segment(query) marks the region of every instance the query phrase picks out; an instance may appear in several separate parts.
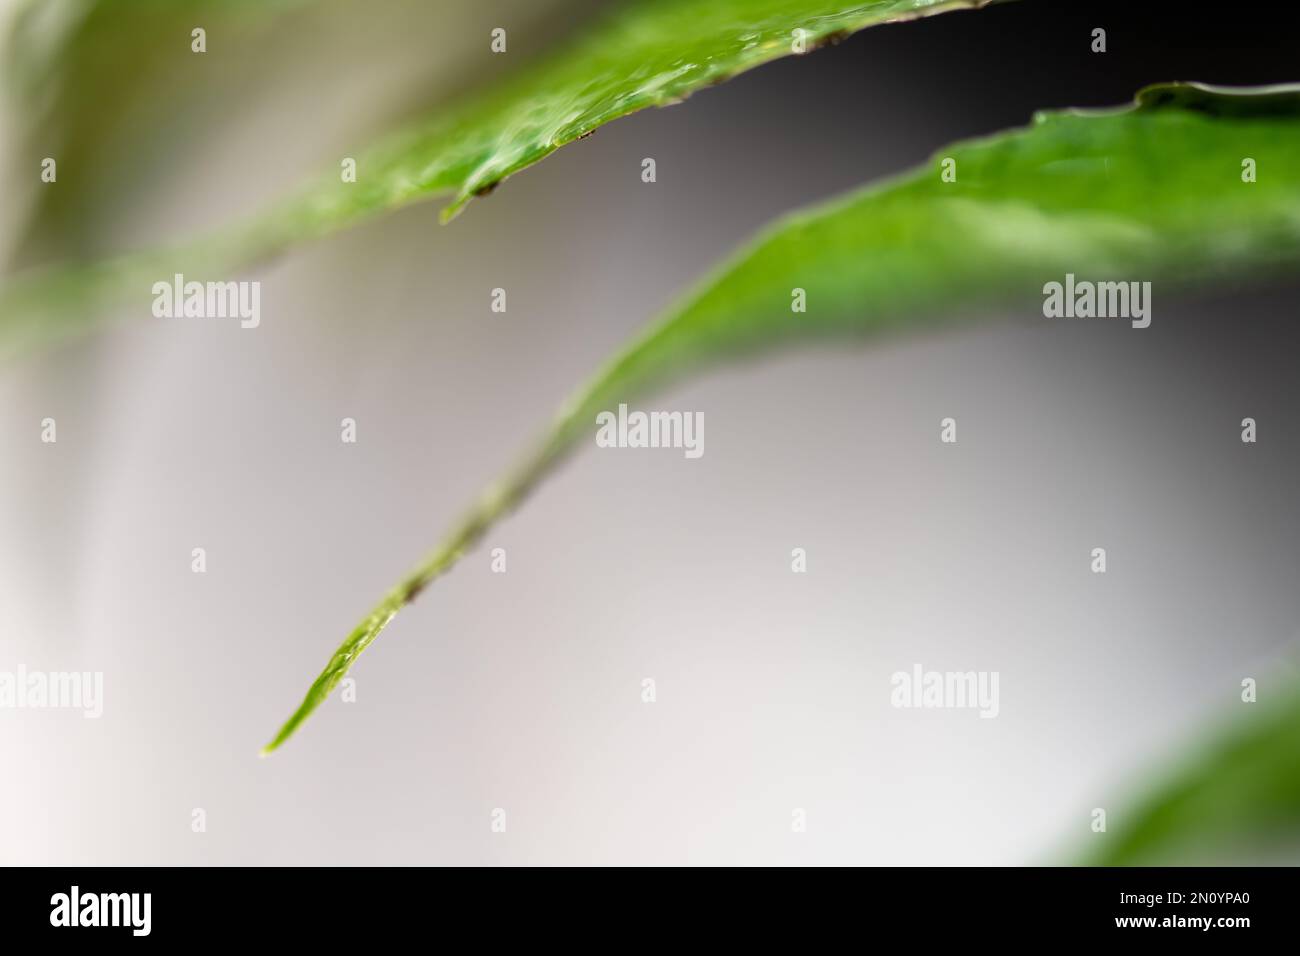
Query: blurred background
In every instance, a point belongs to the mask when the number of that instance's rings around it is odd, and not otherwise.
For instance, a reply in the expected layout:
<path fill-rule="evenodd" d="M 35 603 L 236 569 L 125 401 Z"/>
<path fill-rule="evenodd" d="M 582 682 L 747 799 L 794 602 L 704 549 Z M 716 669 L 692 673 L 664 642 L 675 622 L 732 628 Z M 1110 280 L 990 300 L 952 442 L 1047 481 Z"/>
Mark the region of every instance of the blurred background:
<path fill-rule="evenodd" d="M 0 862 L 8 864 L 1005 864 L 1067 861 L 1090 849 L 1092 808 L 1120 812 L 1157 772 L 1238 715 L 1242 678 L 1257 678 L 1262 702 L 1294 679 L 1300 518 L 1292 504 L 1300 439 L 1294 381 L 1296 282 L 1246 286 L 1180 300 L 1156 294 L 1152 326 L 1049 322 L 1029 312 L 939 335 L 783 355 L 692 382 L 649 405 L 705 413 L 706 454 L 584 451 L 393 623 L 354 669 L 356 703 L 333 699 L 272 759 L 256 757 L 342 637 L 539 430 L 568 391 L 714 262 L 776 215 L 918 164 L 948 141 L 1024 124 L 1036 108 L 1119 104 L 1159 79 L 1251 84 L 1298 80 L 1290 35 L 1264 13 L 1204 22 L 1163 4 L 1024 2 L 870 29 L 835 47 L 763 67 L 669 109 L 640 112 L 562 150 L 440 226 L 437 200 L 400 211 L 261 266 L 262 324 L 150 322 L 145 303 L 100 333 L 0 369 L 0 669 L 104 671 L 104 718 L 71 711 L 0 710 Z M 603 4 L 557 2 L 56 2 L 0 2 L 5 53 L 0 253 L 10 270 L 185 238 L 256 210 L 392 126 L 520 65 L 583 27 Z M 927 669 L 1000 671 L 1001 716 L 891 708 L 889 675 L 919 663 Z M 1294 842 L 1196 847 L 1175 862 L 1279 862 L 1300 859 Z M 38 182 L 43 156 L 59 157 L 57 190 Z M 958 446 L 936 440 L 944 416 L 958 419 Z M 508 28 L 509 55 L 490 54 L 489 31 Z M 191 56 L 189 30 L 205 25 L 209 52 Z M 1245 416 L 1259 421 L 1258 445 L 1238 440 Z M 1108 574 L 1090 573 L 1092 548 L 1108 549 Z M 1089 52 L 1095 26 L 1108 29 L 1108 53 Z M 44 417 L 58 420 L 58 444 L 40 443 Z M 357 444 L 339 442 L 343 417 L 357 420 Z M 495 287 L 509 291 L 506 315 L 488 309 Z M 790 573 L 794 547 L 808 552 L 808 574 Z M 190 572 L 194 547 L 207 549 L 207 573 Z M 507 810 L 507 833 L 490 832 L 492 809 Z M 645 156 L 656 158 L 658 182 L 640 182 Z M 807 811 L 807 833 L 791 833 L 792 809 Z M 507 574 L 488 567 L 495 547 L 508 553 Z M 642 679 L 656 680 L 657 702 L 641 703 Z M 191 832 L 192 809 L 206 810 L 207 832 Z"/>

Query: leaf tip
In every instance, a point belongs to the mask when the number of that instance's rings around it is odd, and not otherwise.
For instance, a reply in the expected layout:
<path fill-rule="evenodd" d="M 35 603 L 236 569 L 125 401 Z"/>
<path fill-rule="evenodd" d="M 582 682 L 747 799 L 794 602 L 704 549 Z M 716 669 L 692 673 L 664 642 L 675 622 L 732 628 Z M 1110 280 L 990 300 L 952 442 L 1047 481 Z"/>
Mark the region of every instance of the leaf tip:
<path fill-rule="evenodd" d="M 258 759 L 264 759 L 276 751 L 292 732 L 287 723 L 276 735 L 273 739 L 263 746 L 258 752 Z"/>

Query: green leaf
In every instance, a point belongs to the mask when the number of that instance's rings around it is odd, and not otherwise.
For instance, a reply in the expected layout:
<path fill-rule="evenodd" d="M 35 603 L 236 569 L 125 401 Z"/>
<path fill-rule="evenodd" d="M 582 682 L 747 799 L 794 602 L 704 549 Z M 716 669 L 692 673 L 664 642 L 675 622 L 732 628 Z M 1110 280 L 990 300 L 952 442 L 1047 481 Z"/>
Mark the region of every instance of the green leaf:
<path fill-rule="evenodd" d="M 0 349 L 11 353 L 85 330 L 101 318 L 100 304 L 143 295 L 152 281 L 178 273 L 219 279 L 295 244 L 332 233 L 370 216 L 438 195 L 453 196 L 442 217 L 447 221 L 475 196 L 488 192 L 504 179 L 613 120 L 650 106 L 665 106 L 744 71 L 795 52 L 796 39 L 807 51 L 874 24 L 987 5 L 991 0 L 735 0 L 640 0 L 605 20 L 565 49 L 505 80 L 498 87 L 357 157 L 357 183 L 342 183 L 337 169 L 302 194 L 260 217 L 211 238 L 177 248 L 133 254 L 91 266 L 76 265 L 24 278 L 0 297 Z"/>
<path fill-rule="evenodd" d="M 1266 689 L 1256 704 L 1244 705 L 1251 713 L 1213 743 L 1202 746 L 1130 810 L 1110 813 L 1107 833 L 1091 835 L 1094 851 L 1083 856 L 1089 865 L 1203 865 L 1210 856 L 1225 864 L 1237 859 L 1253 859 L 1279 847 L 1293 850 L 1300 833 L 1300 688 L 1293 686 L 1274 695 Z"/>
<path fill-rule="evenodd" d="M 474 195 L 486 193 L 508 176 L 614 120 L 645 108 L 675 104 L 696 91 L 717 84 L 751 68 L 794 53 L 798 39 L 806 52 L 876 24 L 987 4 L 991 0 L 872 0 L 855 3 L 832 0 L 716 0 L 705 5 L 692 0 L 658 0 L 636 4 L 564 51 L 462 111 L 432 125 L 375 157 L 374 186 L 368 201 L 382 206 L 408 189 L 455 195 L 443 214 L 444 221 L 455 215 Z M 331 216 L 337 205 L 326 202 L 324 215 Z"/>
<path fill-rule="evenodd" d="M 1039 114 L 1029 128 L 953 146 L 910 174 L 778 222 L 716 271 L 677 307 L 643 333 L 565 404 L 539 444 L 512 473 L 485 493 L 438 549 L 416 567 L 346 639 L 267 750 L 280 745 L 320 703 L 402 606 L 453 565 L 495 521 L 519 503 L 565 455 L 594 433 L 595 416 L 717 362 L 790 342 L 872 335 L 951 315 L 1003 306 L 1028 306 L 1041 315 L 1044 284 L 1074 274 L 1081 280 L 1155 281 L 1153 321 L 1159 322 L 1162 297 L 1176 286 L 1294 266 L 1300 251 L 1300 87 L 1237 92 L 1173 84 L 1145 89 L 1131 108 Z M 807 313 L 792 312 L 792 290 L 806 289 Z M 1258 182 L 1242 181 L 1245 158 L 1255 160 Z M 955 160 L 956 182 L 943 181 L 944 159 Z"/>

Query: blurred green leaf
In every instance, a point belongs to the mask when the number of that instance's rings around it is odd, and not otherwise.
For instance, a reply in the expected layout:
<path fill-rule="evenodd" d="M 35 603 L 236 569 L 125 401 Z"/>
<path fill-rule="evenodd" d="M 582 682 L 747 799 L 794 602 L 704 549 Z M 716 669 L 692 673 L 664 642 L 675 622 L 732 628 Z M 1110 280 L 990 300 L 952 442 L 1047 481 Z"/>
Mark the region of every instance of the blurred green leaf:
<path fill-rule="evenodd" d="M 31 0 L 18 7 L 4 45 L 3 68 L 7 88 L 21 108 L 21 149 L 32 168 L 45 156 L 58 158 L 58 189 L 37 188 L 18 252 L 18 266 L 41 263 L 51 256 L 79 255 L 98 196 L 123 190 L 128 179 L 147 178 L 154 165 L 139 159 L 157 144 L 162 118 L 183 113 L 220 66 L 192 56 L 190 31 L 199 25 L 222 42 L 244 45 L 282 21 L 285 15 L 319 0 Z M 119 153 L 129 149 L 132 162 L 123 161 Z"/>
<path fill-rule="evenodd" d="M 496 520 L 519 503 L 561 459 L 594 432 L 595 416 L 717 362 L 794 341 L 869 336 L 892 329 L 920 327 L 925 320 L 999 306 L 1042 307 L 1044 284 L 1072 274 L 1085 281 L 1137 280 L 1157 282 L 1153 321 L 1159 322 L 1163 294 L 1177 286 L 1295 266 L 1300 251 L 1300 87 L 1226 92 L 1187 84 L 1145 89 L 1133 106 L 1112 111 L 1040 113 L 1029 128 L 951 147 L 918 171 L 778 222 L 714 273 L 680 304 L 638 338 L 567 402 L 535 450 L 511 474 L 488 490 L 438 549 L 416 567 L 346 639 L 267 750 L 280 745 L 322 701 L 393 616 L 435 578 L 450 569 Z M 792 293 L 806 290 L 807 313 L 792 312 Z M 1243 182 L 1243 160 L 1255 160 L 1258 182 Z M 944 182 L 945 160 L 953 160 L 957 181 Z"/>
<path fill-rule="evenodd" d="M 318 183 L 264 215 L 213 238 L 170 249 L 143 252 L 88 266 L 75 265 L 18 279 L 0 297 L 0 354 L 87 329 L 102 317 L 101 304 L 144 293 L 151 281 L 178 273 L 222 279 L 253 262 L 386 211 L 433 196 L 452 195 L 443 220 L 449 219 L 476 195 L 489 191 L 504 179 L 613 120 L 650 106 L 663 106 L 764 63 L 825 44 L 870 25 L 986 5 L 988 0 L 729 0 L 637 0 L 601 22 L 569 46 L 507 78 L 501 84 L 357 157 L 357 182 L 342 183 L 337 168 Z"/>
<path fill-rule="evenodd" d="M 1200 745 L 1179 767 L 1130 809 L 1110 812 L 1107 832 L 1090 836 L 1094 849 L 1082 858 L 1089 865 L 1203 865 L 1209 857 L 1221 863 L 1238 862 L 1280 850 L 1296 852 L 1300 838 L 1300 688 L 1293 686 L 1275 693 L 1265 686 L 1257 703 L 1236 705 L 1250 712 L 1224 732 L 1207 735 L 1214 742 Z"/>

